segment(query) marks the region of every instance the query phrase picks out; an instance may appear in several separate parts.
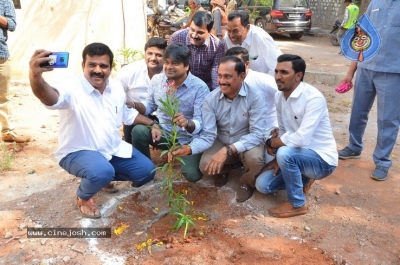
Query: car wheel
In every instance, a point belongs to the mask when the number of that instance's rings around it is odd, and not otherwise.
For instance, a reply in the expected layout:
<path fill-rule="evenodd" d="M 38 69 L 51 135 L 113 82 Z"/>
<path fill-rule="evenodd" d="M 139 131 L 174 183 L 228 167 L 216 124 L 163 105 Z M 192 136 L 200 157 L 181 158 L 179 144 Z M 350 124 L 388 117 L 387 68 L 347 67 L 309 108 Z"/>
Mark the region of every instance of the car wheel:
<path fill-rule="evenodd" d="M 300 33 L 295 33 L 289 34 L 290 36 L 290 38 L 295 39 L 299 39 L 303 36 L 303 32 L 298 32 Z"/>
<path fill-rule="evenodd" d="M 254 24 L 254 25 L 263 29 L 265 29 L 264 23 L 263 19 L 257 19 Z"/>

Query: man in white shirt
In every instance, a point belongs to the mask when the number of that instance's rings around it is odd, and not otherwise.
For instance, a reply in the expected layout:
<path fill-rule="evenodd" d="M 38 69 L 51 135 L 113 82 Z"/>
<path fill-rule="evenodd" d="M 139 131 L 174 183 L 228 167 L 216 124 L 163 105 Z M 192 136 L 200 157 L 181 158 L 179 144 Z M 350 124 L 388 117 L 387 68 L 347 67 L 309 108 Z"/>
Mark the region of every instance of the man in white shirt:
<path fill-rule="evenodd" d="M 230 49 L 231 47 L 238 46 L 245 48 L 248 50 L 250 57 L 250 69 L 268 74 L 272 76 L 274 75 L 277 57 L 282 54 L 282 53 L 270 35 L 264 30 L 254 25 L 250 25 L 249 18 L 249 14 L 243 10 L 235 10 L 228 15 L 227 33 L 224 38 L 226 46 L 226 49 Z"/>
<path fill-rule="evenodd" d="M 164 62 L 163 57 L 163 52 L 167 46 L 167 42 L 165 39 L 158 37 L 153 37 L 148 40 L 145 45 L 145 58 L 127 65 L 122 68 L 118 74 L 117 78 L 121 83 L 126 93 L 127 103 L 129 107 L 135 108 L 136 106 L 135 102 L 145 102 L 148 94 L 148 90 L 150 86 L 150 81 L 153 76 L 162 72 Z M 134 126 L 124 124 L 123 126 L 124 138 L 126 142 L 132 144 L 132 137 L 131 133 Z M 148 115 L 152 120 L 157 119 L 152 115 Z"/>
<path fill-rule="evenodd" d="M 51 68 L 43 68 L 39 65 L 49 61 L 50 51 L 42 50 L 36 50 L 31 59 L 29 77 L 32 90 L 36 97 L 49 109 L 58 109 L 60 113 L 59 146 L 55 156 L 60 166 L 73 175 L 82 178 L 80 185 L 77 191 L 77 204 L 83 216 L 89 218 L 100 218 L 101 214 L 93 198 L 99 190 L 108 185 L 112 180 L 125 181 L 131 181 L 141 185 L 151 180 L 155 175 L 153 163 L 131 145 L 121 140 L 119 129 L 122 122 L 126 124 L 139 123 L 157 127 L 151 119 L 139 114 L 136 110 L 127 108 L 125 94 L 120 82 L 109 79 L 112 70 L 113 54 L 109 47 L 101 43 L 92 43 L 85 47 L 82 54 L 83 60 L 82 64 L 83 72 L 79 77 L 63 86 L 52 87 L 42 78 L 42 73 L 51 71 Z M 161 139 L 161 134 L 158 129 L 152 129 L 154 140 Z"/>
<path fill-rule="evenodd" d="M 315 87 L 302 82 L 306 66 L 304 60 L 296 55 L 284 54 L 278 57 L 278 62 L 275 72 L 275 78 L 279 92 L 275 96 L 279 128 L 266 142 L 267 152 L 271 155 L 275 155 L 275 159 L 266 165 L 256 180 L 256 189 L 262 193 L 272 193 L 282 189 L 287 190 L 288 201 L 268 210 L 270 215 L 278 218 L 289 217 L 308 213 L 308 208 L 305 195 L 315 180 L 325 178 L 334 171 L 338 163 L 338 156 L 330 122 L 326 101 L 324 97 Z"/>

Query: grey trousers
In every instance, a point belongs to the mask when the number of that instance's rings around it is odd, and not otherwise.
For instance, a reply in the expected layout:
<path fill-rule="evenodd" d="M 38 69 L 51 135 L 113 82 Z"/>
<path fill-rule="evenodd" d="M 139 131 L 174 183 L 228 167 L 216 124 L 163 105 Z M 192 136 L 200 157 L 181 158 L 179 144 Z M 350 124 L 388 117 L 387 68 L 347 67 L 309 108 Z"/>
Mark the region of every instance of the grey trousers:
<path fill-rule="evenodd" d="M 239 179 L 240 183 L 246 184 L 251 186 L 251 187 L 255 188 L 255 182 L 256 178 L 260 172 L 264 165 L 264 143 L 247 151 L 228 157 L 221 171 L 221 174 L 229 173 L 231 169 L 231 165 L 240 160 L 243 164 L 245 171 L 243 175 Z M 203 154 L 201 158 L 199 167 L 204 176 L 209 175 L 205 168 L 212 156 L 225 146 L 222 142 L 216 139 L 212 146 L 207 150 Z"/>
<path fill-rule="evenodd" d="M 377 98 L 377 122 L 378 132 L 376 146 L 373 155 L 374 163 L 379 166 L 390 167 L 392 164 L 390 157 L 393 148 L 396 142 L 398 134 L 400 122 L 400 106 L 399 102 L 400 94 L 400 73 L 391 73 L 377 72 L 361 68 L 358 68 L 355 83 L 355 87 L 349 127 L 350 138 L 348 147 L 355 152 L 360 152 L 363 148 L 363 142 L 362 140 L 368 120 L 368 116 L 376 96 Z"/>

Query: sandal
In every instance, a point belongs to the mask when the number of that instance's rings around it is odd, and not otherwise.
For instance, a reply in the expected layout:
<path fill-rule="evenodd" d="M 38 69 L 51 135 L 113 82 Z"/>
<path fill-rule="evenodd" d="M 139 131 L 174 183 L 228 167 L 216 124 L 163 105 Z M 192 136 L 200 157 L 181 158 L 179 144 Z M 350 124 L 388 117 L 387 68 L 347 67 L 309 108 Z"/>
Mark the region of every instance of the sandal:
<path fill-rule="evenodd" d="M 119 190 L 116 188 L 115 187 L 113 183 L 111 181 L 110 184 L 109 184 L 102 188 L 102 191 L 113 194 L 113 193 L 117 193 Z"/>
<path fill-rule="evenodd" d="M 84 200 L 78 197 L 77 198 L 77 205 L 83 217 L 88 218 L 97 219 L 101 218 L 101 215 L 95 202 L 93 198 L 91 198 L 88 200 Z"/>

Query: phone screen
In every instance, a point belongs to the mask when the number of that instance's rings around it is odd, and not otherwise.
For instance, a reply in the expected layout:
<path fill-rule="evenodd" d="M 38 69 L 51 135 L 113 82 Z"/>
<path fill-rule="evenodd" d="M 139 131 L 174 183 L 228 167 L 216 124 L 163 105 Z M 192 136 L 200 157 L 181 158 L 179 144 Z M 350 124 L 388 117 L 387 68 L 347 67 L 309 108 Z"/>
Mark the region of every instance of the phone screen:
<path fill-rule="evenodd" d="M 53 52 L 48 56 L 50 59 L 48 62 L 40 64 L 40 67 L 49 68 L 68 68 L 69 54 L 68 52 Z"/>

